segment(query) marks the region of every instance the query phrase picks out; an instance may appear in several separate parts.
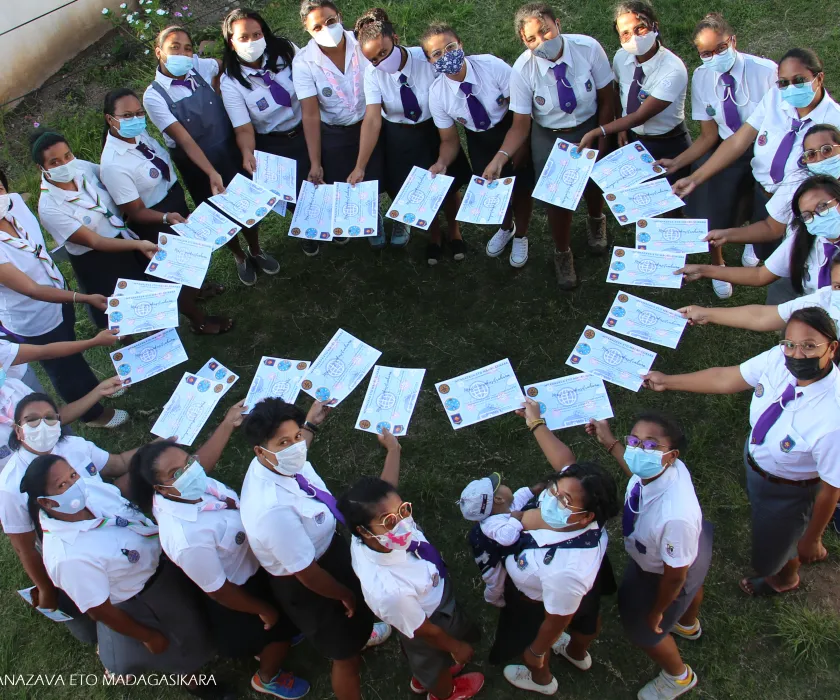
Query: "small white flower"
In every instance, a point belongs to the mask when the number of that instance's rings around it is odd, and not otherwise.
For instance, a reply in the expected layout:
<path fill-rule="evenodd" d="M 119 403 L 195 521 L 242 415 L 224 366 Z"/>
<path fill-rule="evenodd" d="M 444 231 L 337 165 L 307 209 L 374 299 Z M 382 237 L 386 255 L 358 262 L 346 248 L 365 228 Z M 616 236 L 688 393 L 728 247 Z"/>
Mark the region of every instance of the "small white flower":
<path fill-rule="evenodd" d="M 121 3 L 120 6 L 121 9 L 126 9 L 127 7 L 127 3 Z"/>
<path fill-rule="evenodd" d="M 152 23 L 147 21 L 145 24 L 145 28 L 148 29 Z"/>
<path fill-rule="evenodd" d="M 102 10 L 102 14 L 104 15 L 108 15 L 109 13 L 109 9 L 107 8 L 103 8 Z"/>
<path fill-rule="evenodd" d="M 156 12 L 157 15 L 162 16 L 167 14 L 165 10 L 161 9 L 156 10 Z"/>
<path fill-rule="evenodd" d="M 151 13 L 151 9 L 146 9 L 145 12 L 146 14 L 150 14 Z"/>
<path fill-rule="evenodd" d="M 144 54 L 149 54 L 150 50 L 149 52 L 149 49 L 146 49 L 144 52 Z"/>
<path fill-rule="evenodd" d="M 145 35 L 141 34 L 139 37 L 140 40 L 145 40 Z"/>

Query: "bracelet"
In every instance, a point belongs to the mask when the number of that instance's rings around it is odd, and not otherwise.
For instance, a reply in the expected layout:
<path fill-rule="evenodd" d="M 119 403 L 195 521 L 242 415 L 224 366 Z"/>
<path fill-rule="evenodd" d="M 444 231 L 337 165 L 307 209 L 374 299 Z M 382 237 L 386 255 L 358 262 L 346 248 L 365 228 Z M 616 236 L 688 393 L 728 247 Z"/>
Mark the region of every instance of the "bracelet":
<path fill-rule="evenodd" d="M 607 135 L 607 134 L 603 125 L 601 125 L 600 128 L 603 137 L 606 137 Z"/>
<path fill-rule="evenodd" d="M 301 428 L 307 430 L 314 435 L 318 432 L 318 427 L 313 424 L 306 420 Z"/>
<path fill-rule="evenodd" d="M 531 654 L 536 658 L 540 659 L 545 657 L 547 653 L 548 652 L 545 652 L 541 654 L 537 654 L 537 653 L 533 651 L 532 647 L 529 643 L 528 649 Z"/>
<path fill-rule="evenodd" d="M 77 293 L 75 290 L 73 294 L 73 299 L 72 303 L 75 304 L 76 302 Z"/>
<path fill-rule="evenodd" d="M 527 426 L 532 433 L 534 432 L 536 428 L 540 427 L 542 425 L 546 425 L 546 420 L 539 418 L 530 423 L 526 423 Z"/>
<path fill-rule="evenodd" d="M 168 212 L 166 213 L 164 213 L 162 219 L 162 224 L 164 225 L 168 225 Z"/>
<path fill-rule="evenodd" d="M 610 454 L 612 450 L 620 441 L 620 439 L 615 439 L 613 443 L 606 450 L 608 454 Z"/>
<path fill-rule="evenodd" d="M 510 154 L 505 151 L 501 149 L 500 148 L 497 152 L 502 154 L 506 156 L 508 160 L 511 160 L 512 159 Z"/>

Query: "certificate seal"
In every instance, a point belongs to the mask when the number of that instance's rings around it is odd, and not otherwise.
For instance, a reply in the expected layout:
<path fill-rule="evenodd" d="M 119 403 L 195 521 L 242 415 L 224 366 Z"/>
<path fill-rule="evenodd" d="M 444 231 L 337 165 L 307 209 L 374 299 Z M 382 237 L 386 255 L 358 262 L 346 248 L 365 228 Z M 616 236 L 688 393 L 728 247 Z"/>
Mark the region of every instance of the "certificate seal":
<path fill-rule="evenodd" d="M 394 209 L 390 211 L 388 216 L 392 218 L 395 218 L 399 216 L 399 211 Z"/>
<path fill-rule="evenodd" d="M 161 235 L 159 239 L 159 243 L 163 245 L 166 245 L 168 242 L 168 240 L 166 236 L 165 235 Z"/>
<path fill-rule="evenodd" d="M 252 218 L 251 218 L 246 221 L 246 226 L 250 227 L 256 223 L 256 219 Z"/>
<path fill-rule="evenodd" d="M 615 251 L 615 256 L 621 258 L 619 257 L 623 257 L 625 255 L 625 251 L 620 249 Z"/>
<path fill-rule="evenodd" d="M 359 422 L 359 427 L 366 430 L 370 428 L 371 424 L 369 420 L 363 420 Z"/>
<path fill-rule="evenodd" d="M 290 233 L 294 236 L 298 236 L 301 234 L 301 230 L 299 227 L 295 227 L 291 229 Z"/>
<path fill-rule="evenodd" d="M 120 303 L 119 299 L 112 299 L 109 301 L 109 305 L 113 308 L 117 307 Z"/>
<path fill-rule="evenodd" d="M 595 333 L 594 330 L 589 329 L 584 332 L 584 337 L 588 339 L 591 339 L 595 337 Z"/>
<path fill-rule="evenodd" d="M 624 303 L 628 302 L 629 301 L 629 297 L 625 294 L 619 294 L 618 297 L 619 302 Z"/>
<path fill-rule="evenodd" d="M 113 359 L 116 361 L 121 361 L 123 358 L 124 357 L 122 353 L 120 352 L 118 352 L 114 354 Z"/>
<path fill-rule="evenodd" d="M 652 169 L 654 172 L 659 173 L 663 172 L 663 168 L 662 167 L 658 165 L 654 165 Z"/>
<path fill-rule="evenodd" d="M 308 390 L 312 388 L 312 382 L 309 380 L 304 380 L 301 385 L 304 390 Z"/>
<path fill-rule="evenodd" d="M 308 365 L 307 364 L 306 362 L 299 362 L 296 366 L 297 371 L 298 370 L 302 370 L 306 369 Z"/>
<path fill-rule="evenodd" d="M 538 395 L 539 391 L 536 387 L 530 387 L 526 392 L 529 397 L 534 397 Z"/>
<path fill-rule="evenodd" d="M 128 285 L 127 281 L 123 280 L 119 282 L 118 281 L 117 287 L 120 289 L 126 289 Z"/>
<path fill-rule="evenodd" d="M 441 384 L 438 390 L 440 394 L 444 394 L 444 395 L 449 393 L 450 389 L 449 385 L 445 384 Z"/>
<path fill-rule="evenodd" d="M 644 219 L 639 219 L 641 220 L 637 221 L 637 226 L 640 228 L 646 228 L 648 224 L 646 220 Z"/>
<path fill-rule="evenodd" d="M 605 198 L 609 201 L 611 202 L 616 200 L 616 196 L 617 195 L 609 193 L 611 194 L 607 194 Z"/>
<path fill-rule="evenodd" d="M 333 230 L 333 235 L 335 236 L 339 236 L 343 235 L 343 229 L 338 227 Z"/>
<path fill-rule="evenodd" d="M 234 383 L 235 379 L 235 376 L 233 375 L 229 375 L 226 381 L 229 385 L 230 384 Z"/>
<path fill-rule="evenodd" d="M 505 185 L 509 185 L 512 183 L 513 179 L 511 178 L 505 178 L 505 180 L 503 181 Z"/>
<path fill-rule="evenodd" d="M 595 152 L 591 150 L 589 150 L 586 155 L 586 158 L 591 160 L 595 158 Z"/>
<path fill-rule="evenodd" d="M 217 384 L 214 388 L 214 392 L 216 393 L 220 393 L 223 389 L 224 388 L 223 384 Z"/>

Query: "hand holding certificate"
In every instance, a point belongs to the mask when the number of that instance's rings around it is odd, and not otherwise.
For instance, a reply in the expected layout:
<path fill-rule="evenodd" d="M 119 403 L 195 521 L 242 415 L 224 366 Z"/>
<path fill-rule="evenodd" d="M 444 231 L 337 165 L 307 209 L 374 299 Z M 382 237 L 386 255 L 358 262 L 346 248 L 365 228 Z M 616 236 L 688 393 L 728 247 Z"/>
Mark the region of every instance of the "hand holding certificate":
<path fill-rule="evenodd" d="M 631 248 L 625 248 L 614 246 L 607 282 L 618 284 L 668 288 L 681 288 L 683 275 L 673 274 L 685 266 L 685 254 L 660 253 L 651 251 L 642 251 Z"/>
<path fill-rule="evenodd" d="M 279 398 L 287 403 L 294 404 L 300 391 L 302 381 L 310 365 L 308 361 L 296 360 L 263 356 L 258 367 L 245 399 L 246 415 L 261 401 L 268 398 Z"/>
<path fill-rule="evenodd" d="M 123 336 L 138 333 L 179 327 L 178 301 L 181 285 L 159 285 L 168 289 L 157 292 L 109 297 L 106 310 L 109 330 L 114 330 Z"/>
<path fill-rule="evenodd" d="M 112 296 L 116 297 L 121 296 L 147 294 L 165 292 L 177 288 L 180 293 L 181 285 L 169 283 L 159 283 L 147 281 L 119 278 Z"/>
<path fill-rule="evenodd" d="M 381 355 L 380 351 L 366 344 L 340 328 L 310 367 L 301 385 L 302 389 L 309 395 L 331 407 L 335 406 L 345 399 L 371 369 Z"/>
<path fill-rule="evenodd" d="M 146 273 L 167 280 L 180 283 L 193 288 L 200 289 L 207 273 L 214 248 L 209 244 L 176 235 L 160 233 L 158 241 L 159 249 L 146 269 Z"/>
<path fill-rule="evenodd" d="M 414 166 L 391 205 L 387 217 L 392 219 L 423 230 L 427 230 L 434 219 L 454 180 L 452 176 L 442 175 L 433 176 L 429 171 Z"/>
<path fill-rule="evenodd" d="M 524 398 L 509 360 L 505 359 L 463 375 L 435 384 L 436 389 L 452 426 L 456 430 L 521 408 Z"/>
<path fill-rule="evenodd" d="M 578 205 L 596 161 L 598 151 L 591 149 L 578 150 L 577 146 L 558 138 L 533 191 L 533 197 L 558 207 L 574 211 Z"/>
<path fill-rule="evenodd" d="M 183 377 L 152 428 L 151 433 L 165 439 L 176 437 L 179 445 L 191 446 L 218 403 L 224 391 L 224 383 L 218 382 L 189 373 L 184 373 Z"/>
<path fill-rule="evenodd" d="M 182 236 L 203 242 L 211 245 L 216 249 L 227 244 L 242 228 L 212 207 L 206 202 L 202 202 L 190 215 L 186 223 L 172 225 L 172 229 Z"/>
<path fill-rule="evenodd" d="M 37 607 L 36 610 L 49 619 L 56 622 L 66 622 L 72 620 L 73 618 L 60 610 L 50 610 L 45 608 Z M 34 606 L 32 595 L 33 590 L 37 587 L 32 586 L 31 587 L 17 591 L 23 600 L 27 602 L 30 606 Z"/>
<path fill-rule="evenodd" d="M 256 170 L 254 174 L 254 182 L 276 194 L 283 203 L 296 203 L 296 184 L 297 162 L 293 159 L 288 158 L 257 150 L 254 153 L 256 161 Z"/>
<path fill-rule="evenodd" d="M 124 385 L 133 384 L 156 375 L 187 360 L 187 354 L 175 329 L 169 329 L 148 337 L 109 354 L 117 373 Z"/>
<path fill-rule="evenodd" d="M 582 373 L 525 386 L 525 395 L 539 403 L 541 415 L 550 430 L 572 427 L 588 423 L 590 419 L 600 420 L 610 418 L 614 415 L 604 383 L 601 378 L 586 373 Z"/>
<path fill-rule="evenodd" d="M 472 176 L 455 220 L 467 223 L 499 225 L 503 222 L 513 190 L 515 177 L 506 177 L 490 182 L 479 176 Z"/>
<path fill-rule="evenodd" d="M 656 353 L 626 342 L 592 327 L 587 326 L 566 362 L 567 366 L 601 377 L 605 380 L 636 392 L 641 388 L 643 375 L 649 372 L 655 358 Z"/>
<path fill-rule="evenodd" d="M 321 185 L 317 187 L 308 181 L 304 181 L 301 186 L 296 207 L 289 228 L 289 236 L 296 238 L 303 238 L 325 242 L 333 239 L 331 224 L 332 219 L 334 192 L 335 185 Z"/>
<path fill-rule="evenodd" d="M 244 226 L 252 227 L 266 216 L 278 201 L 277 195 L 245 177 L 241 173 L 237 173 L 228 185 L 224 193 L 210 197 L 209 200 L 226 214 Z"/>
<path fill-rule="evenodd" d="M 654 181 L 641 184 L 631 187 L 605 193 L 604 197 L 611 211 L 621 225 L 633 223 L 641 219 L 649 219 L 663 213 L 671 211 L 683 206 L 684 202 L 672 193 L 671 187 L 666 179 L 662 178 Z"/>
<path fill-rule="evenodd" d="M 378 181 L 368 181 L 359 183 L 354 186 L 347 183 L 335 183 L 334 188 L 334 200 L 332 210 L 331 230 L 334 237 L 369 237 L 377 235 L 379 211 L 378 206 L 379 196 Z"/>
<path fill-rule="evenodd" d="M 415 406 L 426 369 L 391 368 L 377 365 L 374 369 L 356 424 L 357 429 L 374 433 L 381 433 L 386 429 L 396 436 L 407 435 L 409 422 Z"/>
<path fill-rule="evenodd" d="M 612 192 L 631 187 L 664 174 L 664 169 L 660 166 L 655 164 L 655 159 L 640 142 L 635 142 L 622 147 L 606 156 L 596 163 L 591 174 L 592 180 L 605 192 Z"/>
<path fill-rule="evenodd" d="M 709 252 L 709 244 L 705 240 L 708 233 L 708 223 L 707 219 L 660 218 L 642 219 L 636 222 L 636 249 L 686 254 Z"/>
<path fill-rule="evenodd" d="M 624 335 L 676 349 L 688 321 L 678 312 L 622 291 L 619 291 L 602 326 Z"/>

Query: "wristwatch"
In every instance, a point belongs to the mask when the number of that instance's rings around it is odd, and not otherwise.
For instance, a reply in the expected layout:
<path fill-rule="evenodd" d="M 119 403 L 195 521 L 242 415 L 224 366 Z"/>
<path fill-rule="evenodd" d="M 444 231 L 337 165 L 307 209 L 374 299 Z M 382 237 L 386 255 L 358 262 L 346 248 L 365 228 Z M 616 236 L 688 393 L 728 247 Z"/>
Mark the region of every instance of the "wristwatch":
<path fill-rule="evenodd" d="M 318 427 L 310 422 L 309 421 L 305 421 L 302 427 L 302 428 L 307 430 L 313 434 L 313 435 L 317 433 L 318 431 Z"/>

